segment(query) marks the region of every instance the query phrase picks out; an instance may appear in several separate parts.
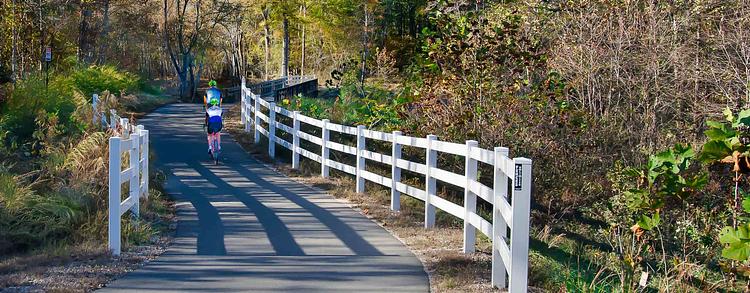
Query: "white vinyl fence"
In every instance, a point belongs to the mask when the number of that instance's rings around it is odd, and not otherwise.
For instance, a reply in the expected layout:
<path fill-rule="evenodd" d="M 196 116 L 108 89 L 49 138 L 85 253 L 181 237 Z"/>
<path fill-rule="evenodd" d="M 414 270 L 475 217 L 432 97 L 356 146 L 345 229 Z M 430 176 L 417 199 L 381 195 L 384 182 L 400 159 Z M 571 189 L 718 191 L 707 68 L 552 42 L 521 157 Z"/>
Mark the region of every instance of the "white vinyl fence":
<path fill-rule="evenodd" d="M 300 155 L 321 164 L 321 175 L 328 178 L 330 167 L 355 176 L 357 192 L 365 192 L 365 180 L 385 186 L 391 190 L 391 210 L 398 211 L 400 207 L 400 195 L 404 194 L 425 202 L 425 228 L 431 228 L 435 224 L 435 207 L 464 220 L 464 253 L 475 252 L 476 230 L 492 239 L 492 286 L 505 289 L 507 272 L 509 292 L 527 292 L 530 200 L 531 196 L 532 160 L 525 158 L 508 158 L 509 150 L 503 147 L 497 147 L 492 150 L 481 149 L 476 141 L 467 141 L 463 144 L 441 141 L 433 134 L 425 138 L 405 136 L 398 131 L 387 133 L 367 129 L 363 126 L 353 127 L 332 123 L 326 119 L 320 120 L 303 115 L 297 111 L 290 111 L 265 100 L 247 88 L 243 78 L 241 89 L 241 121 L 246 132 L 253 131 L 255 142 L 259 143 L 262 135 L 268 138 L 268 155 L 274 157 L 276 144 L 292 151 L 292 168 L 299 168 Z M 465 175 L 437 168 L 438 153 L 446 153 L 465 157 Z M 459 187 L 464 189 L 464 205 L 460 206 L 438 196 L 436 192 L 437 180 Z M 425 149 L 426 164 L 401 159 L 401 151 L 403 146 Z M 477 162 L 493 166 L 494 172 L 493 188 L 477 181 Z M 401 169 L 425 176 L 425 188 L 418 188 L 401 182 Z M 391 177 L 385 177 L 366 170 L 367 159 L 391 166 Z M 488 221 L 476 213 L 477 197 L 493 205 L 492 222 Z M 392 149 L 390 154 L 383 154 L 367 150 L 366 143 L 373 140 L 391 143 Z M 350 146 L 329 140 L 330 131 L 356 136 L 356 146 Z M 329 157 L 329 149 L 356 156 L 355 166 L 335 161 Z M 320 152 L 313 152 L 300 147 L 300 138 L 320 147 Z M 319 136 L 301 131 L 301 123 L 322 129 Z M 290 134 L 293 141 L 287 141 L 275 134 L 277 130 Z M 276 118 L 277 114 L 291 119 L 293 125 L 285 125 Z M 261 120 L 268 124 L 268 130 L 262 127 Z M 265 108 L 269 114 L 263 114 Z"/>
<path fill-rule="evenodd" d="M 100 114 L 102 122 L 117 134 L 109 139 L 109 193 L 108 208 L 109 212 L 108 223 L 108 247 L 113 255 L 121 255 L 121 216 L 129 210 L 135 218 L 139 217 L 140 198 L 148 198 L 149 182 L 148 178 L 149 170 L 149 131 L 144 129 L 142 125 L 134 126 L 129 123 L 128 119 L 119 117 L 115 110 L 110 110 L 110 120 L 108 124 L 105 118 L 95 108 L 94 122 Z M 122 170 L 123 154 L 128 152 L 128 165 L 126 169 Z M 128 183 L 128 197 L 122 200 L 123 189 L 122 184 Z"/>

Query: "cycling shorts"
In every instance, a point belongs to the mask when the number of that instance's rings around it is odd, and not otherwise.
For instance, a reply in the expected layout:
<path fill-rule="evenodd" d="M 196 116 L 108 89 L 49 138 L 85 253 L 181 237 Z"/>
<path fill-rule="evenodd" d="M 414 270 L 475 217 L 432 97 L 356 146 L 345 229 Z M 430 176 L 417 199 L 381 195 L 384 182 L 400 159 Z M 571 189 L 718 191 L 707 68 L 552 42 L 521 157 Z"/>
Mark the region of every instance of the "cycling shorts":
<path fill-rule="evenodd" d="M 215 122 L 209 121 L 207 125 L 207 133 L 210 134 L 218 133 L 222 130 L 223 124 L 221 121 Z"/>

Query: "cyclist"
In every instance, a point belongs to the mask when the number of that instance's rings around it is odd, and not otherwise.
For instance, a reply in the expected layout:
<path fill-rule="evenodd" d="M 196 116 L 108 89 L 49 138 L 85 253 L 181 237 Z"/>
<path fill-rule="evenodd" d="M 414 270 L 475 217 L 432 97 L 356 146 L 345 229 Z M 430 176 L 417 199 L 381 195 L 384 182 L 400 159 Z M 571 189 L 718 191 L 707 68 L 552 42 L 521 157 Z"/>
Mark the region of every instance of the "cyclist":
<path fill-rule="evenodd" d="M 204 97 L 205 117 L 205 125 L 207 129 L 208 154 L 212 155 L 212 143 L 215 139 L 218 143 L 218 151 L 221 151 L 221 143 L 220 134 L 223 124 L 222 117 L 223 111 L 221 107 L 222 100 L 220 91 L 216 87 L 216 81 L 212 80 L 208 82 L 210 87 L 206 92 Z"/>

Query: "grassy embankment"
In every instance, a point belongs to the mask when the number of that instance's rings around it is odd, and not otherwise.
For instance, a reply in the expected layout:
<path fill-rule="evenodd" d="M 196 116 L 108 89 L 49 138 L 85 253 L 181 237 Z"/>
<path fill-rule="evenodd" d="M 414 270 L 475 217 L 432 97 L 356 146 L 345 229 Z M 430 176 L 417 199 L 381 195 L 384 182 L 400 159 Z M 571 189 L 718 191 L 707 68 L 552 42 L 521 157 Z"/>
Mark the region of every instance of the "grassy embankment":
<path fill-rule="evenodd" d="M 48 88 L 40 76 L 30 76 L 18 82 L 13 89 L 6 85 L 7 97 L 0 106 L 0 136 L 2 143 L 0 147 L 0 288 L 15 288 L 19 290 L 68 291 L 84 291 L 99 287 L 115 276 L 136 267 L 141 263 L 160 254 L 167 243 L 173 215 L 173 205 L 160 189 L 164 177 L 157 169 L 151 172 L 150 197 L 142 202 L 140 219 L 124 218 L 123 224 L 124 252 L 120 258 L 112 258 L 107 251 L 107 140 L 113 133 L 91 123 L 93 113 L 90 102 L 90 94 L 99 93 L 102 99 L 101 109 L 117 109 L 121 116 L 135 119 L 158 106 L 176 100 L 164 93 L 164 88 L 143 82 L 138 77 L 110 66 L 88 67 L 74 65 L 64 72 L 52 72 Z"/>

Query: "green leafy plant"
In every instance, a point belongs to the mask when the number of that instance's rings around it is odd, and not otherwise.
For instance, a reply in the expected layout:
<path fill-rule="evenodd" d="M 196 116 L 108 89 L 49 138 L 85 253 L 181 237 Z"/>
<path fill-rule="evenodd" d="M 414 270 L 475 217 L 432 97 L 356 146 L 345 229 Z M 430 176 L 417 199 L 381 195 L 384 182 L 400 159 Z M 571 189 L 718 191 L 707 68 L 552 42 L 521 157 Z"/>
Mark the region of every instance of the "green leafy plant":
<path fill-rule="evenodd" d="M 750 139 L 748 131 L 750 124 L 750 109 L 746 109 L 741 111 L 735 116 L 731 110 L 728 108 L 723 111 L 726 120 L 725 122 L 707 121 L 708 130 L 704 132 L 708 139 L 701 150 L 700 160 L 709 163 L 718 161 L 728 163 L 735 163 L 735 171 L 739 170 L 738 161 L 739 156 L 747 156 L 750 149 L 748 146 Z"/>
<path fill-rule="evenodd" d="M 640 212 L 636 223 L 637 227 L 647 230 L 651 230 L 661 222 L 660 211 L 669 199 L 683 200 L 704 187 L 708 181 L 707 174 L 702 172 L 692 173 L 689 169 L 696 154 L 691 146 L 678 145 L 655 155 L 651 155 L 645 168 L 631 168 L 625 171 L 629 176 L 636 178 L 636 185 L 624 193 L 627 206 L 634 211 Z"/>

